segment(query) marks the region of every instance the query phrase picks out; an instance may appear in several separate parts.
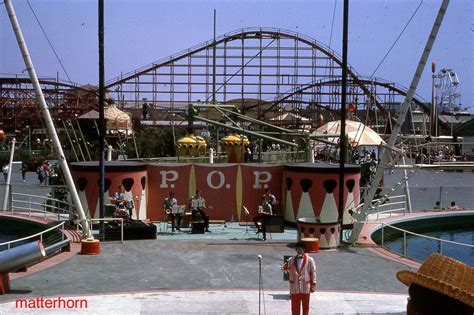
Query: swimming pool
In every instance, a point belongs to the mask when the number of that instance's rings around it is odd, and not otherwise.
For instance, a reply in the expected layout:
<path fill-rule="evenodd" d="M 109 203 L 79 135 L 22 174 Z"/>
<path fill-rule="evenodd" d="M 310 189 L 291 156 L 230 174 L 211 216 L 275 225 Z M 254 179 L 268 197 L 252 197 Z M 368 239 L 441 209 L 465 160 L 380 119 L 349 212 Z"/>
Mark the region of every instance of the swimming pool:
<path fill-rule="evenodd" d="M 51 227 L 47 224 L 44 224 L 23 219 L 3 216 L 0 216 L 0 243 L 2 243 L 18 239 L 32 235 L 43 231 Z M 48 242 L 56 241 L 55 240 L 61 237 L 61 233 L 54 230 L 49 232 L 48 232 L 43 235 L 43 242 L 46 247 Z M 33 240 L 40 239 L 38 238 L 27 240 L 17 243 L 11 247 L 30 242 Z M 8 248 L 5 246 L 0 246 L 0 251 Z"/>
<path fill-rule="evenodd" d="M 428 217 L 395 222 L 389 225 L 385 225 L 383 230 L 383 246 L 389 250 L 403 255 L 404 239 L 403 232 L 391 227 L 391 226 L 426 236 L 465 244 L 474 245 L 474 214 L 448 213 L 444 216 Z M 440 242 L 436 240 L 421 237 L 414 235 L 406 234 L 406 250 L 405 255 L 411 258 L 420 261 L 424 261 L 432 252 L 440 252 L 445 255 L 461 261 L 470 265 L 474 265 L 474 247 L 470 247 L 444 242 Z M 382 228 L 378 228 L 371 236 L 373 241 L 382 246 Z"/>

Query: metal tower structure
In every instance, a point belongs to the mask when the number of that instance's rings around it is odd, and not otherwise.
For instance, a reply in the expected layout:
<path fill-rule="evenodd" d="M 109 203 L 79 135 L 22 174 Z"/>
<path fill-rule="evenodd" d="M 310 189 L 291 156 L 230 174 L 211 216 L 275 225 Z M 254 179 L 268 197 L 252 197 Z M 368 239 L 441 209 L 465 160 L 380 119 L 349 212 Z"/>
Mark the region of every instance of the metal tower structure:
<path fill-rule="evenodd" d="M 25 126 L 29 126 L 33 129 L 44 129 L 44 125 L 41 118 L 41 109 L 38 104 L 35 95 L 33 86 L 29 78 L 23 77 L 12 77 L 10 78 L 0 78 L 0 119 L 1 129 L 12 132 L 19 130 L 21 131 Z M 47 103 L 53 115 L 54 119 L 70 119 L 97 107 L 97 89 L 93 86 L 85 86 L 81 87 L 68 83 L 61 82 L 55 79 L 40 78 L 39 82 L 41 86 Z"/>
<path fill-rule="evenodd" d="M 107 97 L 114 100 L 118 108 L 131 113 L 135 120 L 144 120 L 143 107 L 147 110 L 146 120 L 164 120 L 172 113 L 184 112 L 189 104 L 207 103 L 212 101 L 214 81 L 217 104 L 234 104 L 241 113 L 267 122 L 287 112 L 295 114 L 295 120 L 288 124 L 296 128 L 303 124 L 297 117 L 309 118 L 314 128 L 318 125 L 322 116 L 325 121 L 338 119 L 341 101 L 341 86 L 342 64 L 340 56 L 330 48 L 310 37 L 285 30 L 270 28 L 248 28 L 231 32 L 140 68 L 106 82 Z M 385 132 L 387 124 L 395 119 L 407 89 L 391 82 L 376 78 L 366 79 L 361 76 L 349 65 L 347 99 L 350 118 L 361 121 L 379 132 Z M 26 78 L 9 78 L 0 78 L 0 105 L 2 109 L 0 119 L 6 132 L 24 129 L 26 125 L 41 128 L 39 107 L 35 103 L 32 86 Z M 40 79 L 47 102 L 54 119 L 71 119 L 92 109 L 98 109 L 97 86 L 79 86 L 54 79 Z M 416 95 L 413 99 L 427 114 L 431 110 L 424 105 L 428 102 Z M 279 126 L 283 123 L 276 121 Z"/>

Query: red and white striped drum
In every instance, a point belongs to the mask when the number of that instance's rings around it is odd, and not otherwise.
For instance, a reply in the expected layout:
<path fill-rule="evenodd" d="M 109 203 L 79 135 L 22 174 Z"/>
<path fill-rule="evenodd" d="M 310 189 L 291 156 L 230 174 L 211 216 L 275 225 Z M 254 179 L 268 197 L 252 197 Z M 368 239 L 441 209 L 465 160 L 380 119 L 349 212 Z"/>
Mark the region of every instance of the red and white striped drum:
<path fill-rule="evenodd" d="M 308 218 L 302 218 L 298 219 L 297 224 L 297 235 L 298 241 L 302 241 L 303 239 L 314 238 L 319 239 L 319 249 L 325 249 L 335 248 L 340 245 L 341 225 L 339 222 L 334 223 L 321 223 L 316 217 Z"/>
<path fill-rule="evenodd" d="M 304 164 L 295 164 L 285 165 L 283 177 L 283 188 L 285 212 L 285 220 L 291 222 L 297 222 L 301 218 L 313 218 L 318 217 L 321 223 L 333 223 L 341 221 L 344 213 L 339 213 L 339 198 L 337 198 L 339 190 L 339 166 L 322 163 L 313 164 L 307 163 Z M 351 208 L 356 207 L 360 199 L 356 198 L 360 191 L 359 183 L 360 179 L 360 167 L 355 165 L 345 165 L 344 183 L 350 182 L 350 185 L 344 185 L 343 196 L 344 208 L 348 208 L 350 202 Z"/>

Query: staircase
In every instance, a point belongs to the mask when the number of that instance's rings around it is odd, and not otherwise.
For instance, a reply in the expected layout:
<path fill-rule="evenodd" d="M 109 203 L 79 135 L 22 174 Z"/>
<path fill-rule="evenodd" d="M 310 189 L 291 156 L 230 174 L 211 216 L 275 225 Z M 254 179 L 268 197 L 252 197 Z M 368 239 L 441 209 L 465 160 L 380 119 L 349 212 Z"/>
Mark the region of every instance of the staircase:
<path fill-rule="evenodd" d="M 80 243 L 82 239 L 81 233 L 75 228 L 71 226 L 66 226 L 64 232 L 65 236 L 69 239 L 71 243 Z"/>

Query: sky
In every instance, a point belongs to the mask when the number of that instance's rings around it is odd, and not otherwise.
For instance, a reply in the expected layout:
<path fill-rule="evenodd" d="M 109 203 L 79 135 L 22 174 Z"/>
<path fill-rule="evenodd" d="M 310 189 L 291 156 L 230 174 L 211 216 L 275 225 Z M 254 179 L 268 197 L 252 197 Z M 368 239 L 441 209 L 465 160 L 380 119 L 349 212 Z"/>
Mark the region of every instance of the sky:
<path fill-rule="evenodd" d="M 105 81 L 212 39 L 213 35 L 213 9 L 217 10 L 217 36 L 242 28 L 253 27 L 270 27 L 290 30 L 314 38 L 342 55 L 343 0 L 132 0 L 105 0 Z M 411 81 L 442 0 L 350 0 L 349 23 L 348 63 L 361 75 L 370 77 L 401 32 L 421 2 L 420 8 L 374 76 L 408 87 Z M 73 82 L 98 85 L 98 0 L 29 0 L 44 29 Z M 427 100 L 431 100 L 431 61 L 436 59 L 437 71 L 443 68 L 453 69 L 458 75 L 460 83 L 457 92 L 461 94 L 462 107 L 470 107 L 469 111 L 474 114 L 474 94 L 473 69 L 474 0 L 451 0 L 445 17 L 416 92 Z M 26 0 L 12 0 L 38 76 L 68 80 L 41 30 Z M 3 3 L 0 8 L 0 77 L 22 73 L 25 67 Z"/>

